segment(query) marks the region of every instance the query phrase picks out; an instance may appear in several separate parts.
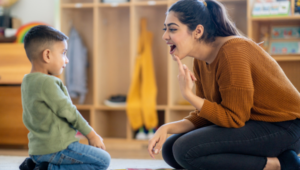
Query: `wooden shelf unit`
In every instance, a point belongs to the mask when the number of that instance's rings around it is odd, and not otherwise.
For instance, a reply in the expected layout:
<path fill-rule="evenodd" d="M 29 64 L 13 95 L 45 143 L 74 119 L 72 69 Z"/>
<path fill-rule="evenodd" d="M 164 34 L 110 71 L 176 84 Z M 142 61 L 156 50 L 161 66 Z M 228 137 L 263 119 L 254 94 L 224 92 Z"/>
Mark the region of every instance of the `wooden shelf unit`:
<path fill-rule="evenodd" d="M 174 62 L 169 54 L 169 48 L 162 39 L 163 31 L 163 25 L 168 7 L 176 1 L 172 0 L 161 0 L 153 1 L 135 0 L 125 3 L 118 3 L 106 4 L 96 0 L 62 0 L 60 8 L 61 12 L 61 31 L 69 35 L 70 26 L 74 26 L 78 31 L 88 49 L 88 58 L 89 62 L 88 73 L 88 92 L 85 103 L 81 105 L 77 105 L 78 110 L 84 113 L 83 115 L 91 125 L 103 138 L 107 147 L 118 147 L 113 144 L 128 143 L 138 148 L 147 146 L 148 142 L 133 139 L 135 132 L 131 130 L 130 126 L 128 122 L 125 107 L 109 107 L 104 105 L 103 101 L 113 95 L 122 94 L 126 95 L 129 89 L 137 52 L 138 40 L 140 29 L 140 19 L 143 17 L 147 18 L 147 29 L 153 33 L 153 41 L 152 48 L 156 80 L 158 90 L 157 97 L 157 111 L 159 119 L 159 125 L 169 122 L 179 120 L 187 116 L 194 108 L 190 105 L 178 105 L 184 100 L 180 93 L 177 80 L 178 68 L 176 62 Z M 239 29 L 245 34 L 247 33 L 247 0 L 223 0 L 224 4 L 228 9 L 229 14 Z M 192 70 L 192 58 L 187 58 L 182 61 Z M 81 143 L 87 143 L 87 139 L 82 139 Z M 73 100 L 74 104 L 78 104 L 77 100 Z"/>
<path fill-rule="evenodd" d="M 300 15 L 295 15 L 294 12 L 294 5 L 295 1 L 291 0 L 291 13 L 289 16 L 257 17 L 252 17 L 251 12 L 252 14 L 252 8 L 254 0 L 247 0 L 247 4 L 248 30 L 248 37 L 252 39 L 256 42 L 260 42 L 260 37 L 259 37 L 261 27 L 264 26 L 269 28 L 273 26 L 299 26 L 300 24 Z M 300 90 L 300 54 L 290 54 L 286 55 L 272 55 L 272 57 L 276 60 L 283 70 L 287 76 L 297 89 L 299 92 Z M 295 39 L 288 39 L 284 41 L 295 41 L 296 40 Z M 297 42 L 298 40 L 300 43 L 300 39 L 296 39 Z M 271 35 L 270 33 L 270 29 L 269 30 L 269 35 Z"/>

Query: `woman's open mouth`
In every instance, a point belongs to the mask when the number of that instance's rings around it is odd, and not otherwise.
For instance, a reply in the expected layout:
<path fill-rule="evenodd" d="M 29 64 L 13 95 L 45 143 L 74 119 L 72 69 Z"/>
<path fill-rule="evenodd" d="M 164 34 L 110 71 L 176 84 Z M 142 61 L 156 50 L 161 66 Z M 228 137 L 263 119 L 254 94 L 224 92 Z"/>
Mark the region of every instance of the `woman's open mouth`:
<path fill-rule="evenodd" d="M 176 48 L 176 45 L 170 45 L 170 54 L 173 54 Z"/>

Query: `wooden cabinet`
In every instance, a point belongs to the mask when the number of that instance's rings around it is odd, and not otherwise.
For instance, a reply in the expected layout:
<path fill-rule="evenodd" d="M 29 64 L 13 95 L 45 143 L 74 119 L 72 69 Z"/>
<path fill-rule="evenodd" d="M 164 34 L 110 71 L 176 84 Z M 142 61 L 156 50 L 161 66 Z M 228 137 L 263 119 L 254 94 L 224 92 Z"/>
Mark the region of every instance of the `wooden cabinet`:
<path fill-rule="evenodd" d="M 27 57 L 24 49 L 23 44 L 0 44 L 0 145 L 22 145 L 27 146 L 28 142 L 27 135 L 28 131 L 22 121 L 22 111 L 21 94 L 21 90 L 20 86 L 24 75 L 30 72 L 31 65 Z"/>
<path fill-rule="evenodd" d="M 75 27 L 78 31 L 84 43 L 87 47 L 89 64 L 88 71 L 88 92 L 86 102 L 81 105 L 76 105 L 79 111 L 84 112 L 84 116 L 95 130 L 104 138 L 107 148 L 116 148 L 118 144 L 122 144 L 122 147 L 135 148 L 147 147 L 148 141 L 138 141 L 134 139 L 134 134 L 129 125 L 126 114 L 125 107 L 115 108 L 105 106 L 103 102 L 112 95 L 121 94 L 127 94 L 130 84 L 137 53 L 138 39 L 140 32 L 140 19 L 143 17 L 147 19 L 147 29 L 153 33 L 153 44 L 152 48 L 156 80 L 158 90 L 157 97 L 157 111 L 159 119 L 159 125 L 169 122 L 179 120 L 188 115 L 194 108 L 190 105 L 181 105 L 183 98 L 180 93 L 177 81 L 178 67 L 169 54 L 169 48 L 162 39 L 164 23 L 165 18 L 168 7 L 176 1 L 172 0 L 159 0 L 155 1 L 135 0 L 125 3 L 117 3 L 105 4 L 98 0 L 61 0 L 60 8 L 61 18 L 61 30 L 68 35 L 71 27 Z M 247 33 L 247 0 L 225 0 L 221 1 L 228 9 L 229 14 L 239 29 L 245 34 Z M 192 58 L 186 58 L 183 62 L 192 70 Z M 88 141 L 81 140 L 84 144 Z M 73 102 L 77 104 L 76 98 Z"/>
<path fill-rule="evenodd" d="M 0 84 L 21 84 L 24 75 L 30 72 L 31 68 L 31 66 L 30 62 L 26 56 L 25 50 L 24 49 L 23 44 L 17 44 L 12 43 L 8 44 L 0 44 Z"/>
<path fill-rule="evenodd" d="M 295 15 L 294 12 L 295 1 L 291 0 L 291 14 L 288 16 L 266 17 L 252 17 L 251 12 L 252 14 L 252 9 L 254 0 L 247 0 L 248 11 L 247 15 L 248 19 L 248 36 L 256 42 L 258 43 L 262 41 L 261 36 L 262 29 L 266 29 L 269 37 L 268 42 L 269 40 L 269 46 L 266 46 L 266 51 L 270 53 L 270 42 L 272 39 L 272 34 L 271 27 L 284 27 L 295 26 L 300 27 L 300 15 Z M 278 63 L 284 71 L 286 75 L 297 89 L 300 92 L 300 53 L 296 54 L 277 54 L 272 56 Z M 295 41 L 300 43 L 300 38 L 296 38 L 294 39 L 286 39 L 272 40 L 275 41 Z"/>
<path fill-rule="evenodd" d="M 22 118 L 22 113 L 21 92 L 20 85 L 11 85 L 7 86 L 0 86 L 0 144 L 3 145 L 3 144 L 8 145 L 22 145 L 26 146 L 28 144 L 28 140 L 27 135 L 29 131 L 28 131 L 23 123 Z"/>

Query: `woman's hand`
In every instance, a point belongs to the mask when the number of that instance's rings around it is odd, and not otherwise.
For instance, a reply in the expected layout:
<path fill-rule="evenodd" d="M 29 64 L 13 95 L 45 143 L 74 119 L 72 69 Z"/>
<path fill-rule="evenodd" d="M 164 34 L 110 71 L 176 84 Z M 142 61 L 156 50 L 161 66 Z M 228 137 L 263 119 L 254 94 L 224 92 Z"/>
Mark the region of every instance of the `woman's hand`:
<path fill-rule="evenodd" d="M 196 81 L 196 79 L 194 75 L 188 68 L 185 64 L 183 65 L 180 60 L 176 55 L 175 58 L 178 64 L 179 70 L 178 79 L 181 93 L 186 100 L 187 98 L 187 97 L 191 92 L 192 94 L 192 89 L 194 85 L 194 81 Z"/>
<path fill-rule="evenodd" d="M 162 149 L 162 147 L 165 141 L 166 141 L 167 135 L 167 130 L 165 126 L 163 126 L 159 128 L 156 132 L 152 138 L 152 139 L 149 140 L 148 151 L 150 155 L 154 160 L 155 156 L 155 155 L 159 154 Z"/>

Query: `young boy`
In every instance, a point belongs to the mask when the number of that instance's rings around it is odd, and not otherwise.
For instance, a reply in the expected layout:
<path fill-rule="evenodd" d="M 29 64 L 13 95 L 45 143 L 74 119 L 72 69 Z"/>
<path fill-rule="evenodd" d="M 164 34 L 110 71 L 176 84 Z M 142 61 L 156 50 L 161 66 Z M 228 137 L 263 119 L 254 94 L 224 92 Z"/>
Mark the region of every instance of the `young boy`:
<path fill-rule="evenodd" d="M 61 81 L 56 76 L 61 74 L 66 65 L 69 61 L 66 56 L 67 48 L 67 39 L 69 38 L 59 31 L 48 26 L 44 26 L 40 25 L 32 28 L 26 35 L 24 41 L 24 46 L 28 57 L 32 65 L 32 69 L 30 74 L 25 75 L 21 86 L 23 113 L 23 121 L 29 132 L 28 136 L 29 140 L 29 152 L 30 158 L 26 158 L 24 162 L 20 165 L 20 170 L 35 169 L 49 169 L 53 170 L 62 169 L 70 169 L 74 170 L 79 169 L 107 169 L 110 162 L 110 155 L 105 151 L 105 146 L 101 137 L 91 128 L 72 103 L 66 88 Z M 77 129 L 86 136 L 91 146 L 80 144 L 75 136 Z"/>

